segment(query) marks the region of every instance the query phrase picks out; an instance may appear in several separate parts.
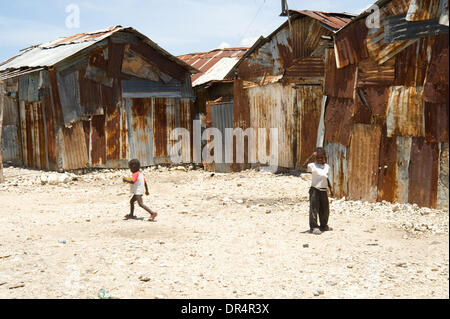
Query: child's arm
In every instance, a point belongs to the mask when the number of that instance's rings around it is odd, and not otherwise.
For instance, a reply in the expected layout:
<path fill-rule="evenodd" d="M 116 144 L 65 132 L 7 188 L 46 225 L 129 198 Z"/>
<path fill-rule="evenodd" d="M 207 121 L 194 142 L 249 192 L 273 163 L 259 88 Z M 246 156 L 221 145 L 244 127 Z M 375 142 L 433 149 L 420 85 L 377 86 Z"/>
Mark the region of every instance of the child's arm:
<path fill-rule="evenodd" d="M 332 186 L 328 178 L 327 179 L 328 185 L 330 192 L 331 197 L 334 197 L 334 193 L 332 187 Z"/>
<path fill-rule="evenodd" d="M 148 197 L 149 194 L 148 187 L 146 181 L 144 181 L 145 189 L 146 192 L 145 193 Z"/>
<path fill-rule="evenodd" d="M 311 154 L 306 160 L 303 164 L 301 168 L 304 170 L 306 170 L 307 166 L 307 165 L 311 160 L 311 159 L 317 155 L 315 151 L 314 153 Z"/>
<path fill-rule="evenodd" d="M 123 180 L 123 182 L 131 184 L 135 184 L 134 183 L 131 179 L 127 178 L 124 177 Z"/>

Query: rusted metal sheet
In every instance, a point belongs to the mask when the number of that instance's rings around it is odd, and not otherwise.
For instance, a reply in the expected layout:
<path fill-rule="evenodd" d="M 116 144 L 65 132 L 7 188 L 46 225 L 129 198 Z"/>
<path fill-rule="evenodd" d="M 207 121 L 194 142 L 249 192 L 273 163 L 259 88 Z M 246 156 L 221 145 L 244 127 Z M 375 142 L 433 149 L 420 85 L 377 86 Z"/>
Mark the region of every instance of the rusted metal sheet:
<path fill-rule="evenodd" d="M 333 50 L 329 50 L 325 62 L 325 77 L 324 94 L 331 97 L 336 97 L 349 99 L 353 98 L 355 83 L 356 70 L 356 66 L 352 65 L 339 69 L 337 68 L 336 63 L 335 55 Z"/>
<path fill-rule="evenodd" d="M 62 128 L 62 134 L 63 142 L 62 146 L 63 150 L 63 170 L 70 170 L 88 167 L 89 163 L 89 159 L 85 139 L 85 135 L 83 127 L 82 121 L 76 121 L 71 128 L 65 127 Z"/>
<path fill-rule="evenodd" d="M 396 57 L 394 57 L 386 62 L 382 65 L 378 65 L 376 62 L 371 59 L 364 59 L 358 63 L 357 82 L 357 87 L 368 86 L 377 86 L 392 85 L 396 76 L 396 71 L 395 67 Z"/>
<path fill-rule="evenodd" d="M 438 197 L 437 208 L 449 208 L 449 143 L 447 142 L 445 143 L 441 143 L 440 146 L 439 170 L 438 191 Z"/>
<path fill-rule="evenodd" d="M 427 72 L 424 86 L 423 99 L 428 102 L 435 103 L 444 103 L 449 100 L 449 39 L 448 35 L 442 35 L 435 38 L 431 51 L 432 51 L 430 63 Z"/>
<path fill-rule="evenodd" d="M 324 121 L 325 125 L 325 133 L 324 142 L 332 142 L 339 143 L 345 146 L 349 145 L 350 134 L 352 125 L 352 119 L 354 104 L 352 99 L 344 99 L 332 97 L 328 97 L 328 101 L 326 106 L 325 113 Z"/>
<path fill-rule="evenodd" d="M 142 56 L 131 49 L 130 50 L 130 45 L 126 45 L 122 62 L 122 73 L 157 82 L 160 81 L 167 83 L 171 80 L 171 77 L 160 70 L 157 66 L 150 63 Z"/>
<path fill-rule="evenodd" d="M 390 88 L 386 122 L 387 126 L 387 134 L 389 138 L 394 135 L 401 136 L 425 136 L 424 104 L 422 97 L 423 87 L 392 86 Z"/>
<path fill-rule="evenodd" d="M 379 64 L 382 64 L 389 60 L 404 49 L 414 43 L 418 39 L 413 39 L 389 43 L 385 41 L 385 20 L 391 16 L 402 14 L 406 14 L 409 7 L 409 0 L 394 0 L 379 9 L 379 28 L 373 28 L 368 31 L 366 42 L 368 51 L 371 58 Z"/>
<path fill-rule="evenodd" d="M 49 169 L 48 161 L 46 137 L 46 131 L 44 125 L 44 111 L 40 102 L 32 102 L 20 101 L 20 119 L 21 127 L 22 145 L 23 163 L 28 167 L 42 169 Z"/>
<path fill-rule="evenodd" d="M 408 203 L 409 168 L 412 137 L 387 137 L 383 134 L 380 147 L 380 153 L 378 183 L 378 201 L 385 201 L 401 203 Z"/>
<path fill-rule="evenodd" d="M 418 21 L 410 22 L 405 20 L 405 15 L 401 15 L 397 16 L 385 17 L 385 35 L 384 39 L 386 43 L 391 43 L 397 41 L 401 41 L 440 35 L 441 34 L 448 34 L 448 27 L 443 25 L 439 24 L 439 19 L 435 19 L 422 21 Z"/>
<path fill-rule="evenodd" d="M 324 82 L 325 66 L 323 57 L 305 57 L 307 58 L 302 58 L 295 61 L 294 64 L 287 68 L 283 77 L 283 81 L 291 83 L 308 84 L 319 84 Z"/>
<path fill-rule="evenodd" d="M 406 21 L 417 21 L 434 19 L 438 17 L 439 12 L 439 8 L 440 0 L 411 0 L 406 16 Z"/>
<path fill-rule="evenodd" d="M 347 66 L 351 64 L 356 64 L 360 61 L 368 59 L 368 53 L 365 41 L 368 31 L 364 20 L 363 18 L 349 27 L 339 32 L 335 36 L 335 48 L 336 63 L 338 68 L 342 68 Z"/>
<path fill-rule="evenodd" d="M 201 73 L 192 75 L 193 86 L 204 84 L 212 80 L 224 80 L 226 75 L 227 75 L 241 57 L 247 52 L 248 48 L 225 48 L 221 49 L 216 49 L 208 52 L 194 53 L 178 56 L 178 58 L 201 71 Z"/>
<path fill-rule="evenodd" d="M 106 164 L 106 148 L 105 125 L 105 115 L 98 115 L 92 117 L 91 121 L 90 140 L 91 144 L 90 149 L 90 165 L 94 166 L 104 167 Z"/>
<path fill-rule="evenodd" d="M 322 26 L 320 22 L 309 17 L 301 17 L 292 21 L 291 25 L 292 33 L 291 39 L 292 43 L 292 50 L 293 58 L 296 59 L 307 57 L 310 57 L 316 48 L 320 45 L 321 37 L 325 35 L 329 36 L 334 33 Z"/>
<path fill-rule="evenodd" d="M 449 102 L 443 103 L 438 104 L 425 102 L 425 134 L 427 142 L 448 142 L 449 138 Z"/>
<path fill-rule="evenodd" d="M 240 79 L 236 79 L 233 86 L 234 94 L 233 124 L 233 128 L 241 128 L 244 132 L 250 125 L 250 105 L 246 94 L 243 88 L 243 81 Z M 248 144 L 244 143 L 244 163 L 236 163 L 236 160 L 232 165 L 232 170 L 236 172 L 246 169 L 250 167 L 248 160 Z M 236 153 L 236 144 L 233 147 L 233 152 Z"/>
<path fill-rule="evenodd" d="M 13 163 L 17 165 L 21 165 L 22 163 L 21 149 L 20 130 L 20 118 L 18 100 L 17 98 L 7 96 L 0 91 L 0 103 L 2 103 L 3 112 L 3 116 L 0 120 L 3 120 L 2 129 L 1 139 L 2 155 L 3 161 Z"/>
<path fill-rule="evenodd" d="M 297 105 L 298 119 L 296 124 L 297 126 L 297 140 L 296 163 L 296 167 L 300 168 L 306 160 L 314 151 L 316 147 L 318 130 L 321 113 L 322 95 L 323 91 L 322 86 L 301 86 L 297 88 Z"/>
<path fill-rule="evenodd" d="M 430 38 L 423 39 L 420 39 L 415 43 L 396 55 L 395 62 L 395 78 L 394 85 L 415 86 L 423 86 L 430 58 L 431 58 L 431 47 L 434 39 Z"/>
<path fill-rule="evenodd" d="M 426 143 L 423 137 L 412 138 L 412 144 L 409 171 L 409 184 L 408 199 L 410 203 L 415 203 L 420 206 L 435 208 L 437 205 L 437 193 L 439 169 L 439 143 Z"/>
<path fill-rule="evenodd" d="M 102 85 L 102 95 L 104 103 L 106 119 L 105 127 L 106 147 L 106 158 L 107 166 L 110 167 L 116 168 L 120 167 L 120 147 L 121 143 L 120 139 L 121 131 L 120 124 L 121 120 L 120 111 L 120 105 L 117 101 L 121 100 L 121 98 L 116 98 L 114 92 L 120 92 L 120 87 L 116 83 L 113 89 Z"/>
<path fill-rule="evenodd" d="M 442 0 L 440 1 L 439 14 L 439 23 L 448 27 L 449 27 L 449 9 L 448 0 Z"/>
<path fill-rule="evenodd" d="M 80 117 L 83 117 L 99 115 L 103 115 L 104 111 L 102 97 L 102 85 L 87 78 L 82 75 L 80 70 L 79 85 L 80 113 Z"/>
<path fill-rule="evenodd" d="M 383 86 L 368 86 L 366 87 L 356 88 L 355 100 L 355 104 L 357 109 L 354 116 L 361 120 L 361 123 L 366 123 L 368 119 L 367 120 L 367 116 L 370 115 L 370 123 L 374 123 L 381 124 L 385 122 L 390 91 L 389 87 Z M 361 113 L 357 114 L 359 110 Z"/>
<path fill-rule="evenodd" d="M 110 43 L 108 50 L 108 59 L 107 76 L 112 78 L 123 79 L 128 79 L 131 77 L 121 72 L 122 68 L 122 62 L 125 48 L 124 44 Z"/>
<path fill-rule="evenodd" d="M 152 137 L 155 132 L 155 128 L 153 124 L 152 109 L 153 100 L 148 98 L 146 99 L 125 99 L 128 133 L 128 140 L 130 152 L 130 157 L 139 159 L 142 166 L 148 166 L 154 164 L 153 161 L 154 154 Z"/>
<path fill-rule="evenodd" d="M 330 29 L 334 31 L 339 29 L 343 27 L 351 21 L 354 16 L 350 14 L 342 13 L 332 13 L 316 11 L 306 10 L 289 10 L 289 16 L 296 15 L 306 16 L 315 20 Z M 286 17 L 287 12 L 281 15 Z"/>
<path fill-rule="evenodd" d="M 79 79 L 79 71 L 75 71 L 67 74 L 63 74 L 58 72 L 56 75 L 57 79 L 57 88 L 59 92 L 60 103 L 61 105 L 64 122 L 66 126 L 70 125 L 74 122 L 79 120 L 81 116 L 80 96 Z"/>
<path fill-rule="evenodd" d="M 354 124 L 352 130 L 351 141 L 349 149 L 348 176 L 348 198 L 354 200 L 359 200 L 373 202 L 377 201 L 377 189 L 379 156 L 381 133 L 381 127 L 374 125 L 358 124 Z"/>
<path fill-rule="evenodd" d="M 222 163 L 217 163 L 215 162 L 213 166 L 215 172 L 227 173 L 231 171 L 231 163 L 226 163 L 225 155 L 227 146 L 225 142 L 226 134 L 225 129 L 229 128 L 233 128 L 233 103 L 219 103 L 217 104 L 210 104 L 211 123 L 211 127 L 216 128 L 222 133 Z M 229 152 L 233 151 L 233 145 L 230 146 L 232 147 L 227 150 Z"/>
<path fill-rule="evenodd" d="M 168 136 L 166 127 L 167 125 L 167 114 L 165 108 L 165 99 L 157 98 L 155 100 L 153 117 L 154 139 L 154 154 L 155 158 L 166 158 L 168 154 L 167 145 Z"/>
<path fill-rule="evenodd" d="M 335 198 L 341 198 L 347 196 L 348 192 L 348 179 L 347 181 L 348 171 L 347 154 L 348 148 L 338 143 L 332 143 L 330 142 L 323 145 L 327 155 L 327 161 L 330 166 L 330 170 L 329 179 L 332 185 Z"/>
<path fill-rule="evenodd" d="M 247 90 L 250 108 L 250 126 L 255 129 L 262 128 L 266 128 L 266 139 L 269 135 L 268 128 L 278 128 L 278 166 L 284 168 L 294 168 L 294 143 L 295 119 L 294 117 L 296 105 L 296 90 L 290 86 L 284 86 L 278 83 L 269 85 L 262 87 L 252 87 Z M 253 151 L 260 156 L 267 156 L 271 155 L 267 152 L 268 142 L 260 140 Z M 261 139 L 262 135 L 257 134 L 257 142 Z"/>

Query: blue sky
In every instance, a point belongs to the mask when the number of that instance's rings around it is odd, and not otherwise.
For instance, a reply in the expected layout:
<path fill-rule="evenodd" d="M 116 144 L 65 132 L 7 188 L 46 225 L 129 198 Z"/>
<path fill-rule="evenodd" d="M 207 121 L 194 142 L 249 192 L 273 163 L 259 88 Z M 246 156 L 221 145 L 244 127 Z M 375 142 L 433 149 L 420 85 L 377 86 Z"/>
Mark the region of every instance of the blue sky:
<path fill-rule="evenodd" d="M 131 26 L 147 36 L 174 55 L 211 50 L 220 47 L 250 46 L 261 35 L 268 35 L 286 20 L 279 16 L 281 9 L 281 0 L 122 0 L 46 0 L 42 1 L 28 0 L 0 0 L 0 62 L 16 54 L 23 48 L 80 32 L 92 31 L 115 25 Z M 371 5 L 376 0 L 288 0 L 289 8 L 339 12 L 359 13 L 365 8 Z M 71 4 L 76 4 L 80 10 L 80 28 L 67 28 L 66 23 L 67 16 L 66 7 Z"/>

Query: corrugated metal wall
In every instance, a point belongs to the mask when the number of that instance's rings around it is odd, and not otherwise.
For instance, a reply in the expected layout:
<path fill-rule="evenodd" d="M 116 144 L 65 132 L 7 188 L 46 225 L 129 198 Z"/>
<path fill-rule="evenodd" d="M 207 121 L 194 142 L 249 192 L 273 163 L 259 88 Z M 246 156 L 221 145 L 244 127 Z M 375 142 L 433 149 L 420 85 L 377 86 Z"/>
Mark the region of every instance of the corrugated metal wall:
<path fill-rule="evenodd" d="M 348 161 L 348 168 L 333 168 L 332 181 L 338 195 L 353 199 L 416 203 L 420 206 L 448 206 L 448 165 L 448 132 L 448 36 L 432 36 L 432 32 L 425 37 L 390 42 L 385 40 L 384 21 L 393 15 L 404 15 L 411 9 L 410 15 L 426 26 L 431 22 L 421 19 L 426 16 L 435 15 L 438 1 L 433 1 L 434 5 L 422 6 L 406 0 L 393 0 L 381 8 L 381 28 L 377 30 L 368 30 L 364 22 L 354 22 L 335 36 L 335 52 L 329 52 L 326 59 L 325 93 L 329 97 L 325 112 L 325 145 L 331 165 L 341 165 L 343 155 Z M 350 144 L 345 144 L 348 127 L 351 131 Z M 334 176 L 343 176 L 340 181 Z M 346 183 L 349 188 L 343 192 Z M 406 29 L 398 32 L 411 32 Z"/>

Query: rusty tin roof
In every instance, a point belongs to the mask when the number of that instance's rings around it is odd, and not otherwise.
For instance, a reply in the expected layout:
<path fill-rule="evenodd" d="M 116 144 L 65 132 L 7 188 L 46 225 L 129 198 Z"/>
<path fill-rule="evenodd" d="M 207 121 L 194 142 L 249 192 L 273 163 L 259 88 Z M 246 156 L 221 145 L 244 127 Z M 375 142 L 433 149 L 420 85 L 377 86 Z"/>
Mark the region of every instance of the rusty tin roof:
<path fill-rule="evenodd" d="M 217 49 L 207 52 L 192 53 L 178 56 L 179 59 L 197 69 L 201 72 L 192 76 L 193 87 L 213 81 L 220 81 L 225 79 L 225 77 L 228 73 L 245 53 L 248 51 L 248 48 L 240 47 L 238 48 L 231 48 Z"/>
<path fill-rule="evenodd" d="M 107 38 L 116 32 L 123 31 L 134 33 L 145 42 L 171 61 L 178 64 L 193 74 L 199 72 L 195 68 L 173 56 L 147 37 L 131 27 L 123 27 L 119 25 L 96 31 L 80 33 L 38 45 L 31 46 L 23 50 L 17 55 L 3 62 L 0 62 L 0 72 L 26 68 L 50 67 Z"/>

